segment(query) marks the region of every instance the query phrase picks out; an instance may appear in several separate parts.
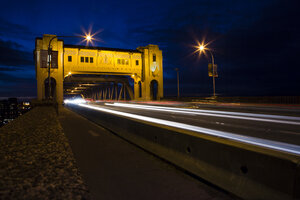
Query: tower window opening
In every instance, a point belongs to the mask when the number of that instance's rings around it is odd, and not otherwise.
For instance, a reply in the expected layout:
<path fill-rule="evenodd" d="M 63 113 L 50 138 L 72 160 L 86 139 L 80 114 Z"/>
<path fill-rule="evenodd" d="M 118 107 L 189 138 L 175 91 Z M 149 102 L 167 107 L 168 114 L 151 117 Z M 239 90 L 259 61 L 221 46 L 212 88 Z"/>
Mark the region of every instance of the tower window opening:
<path fill-rule="evenodd" d="M 136 65 L 139 65 L 139 60 L 136 60 Z"/>
<path fill-rule="evenodd" d="M 153 54 L 153 62 L 156 62 L 156 54 Z"/>
<path fill-rule="evenodd" d="M 90 57 L 90 63 L 93 63 L 93 57 Z"/>
<path fill-rule="evenodd" d="M 72 62 L 72 56 L 68 56 L 68 62 Z"/>
<path fill-rule="evenodd" d="M 84 57 L 81 57 L 81 61 L 83 64 L 84 60 Z"/>
<path fill-rule="evenodd" d="M 88 63 L 89 61 L 89 57 L 85 57 L 85 63 Z"/>

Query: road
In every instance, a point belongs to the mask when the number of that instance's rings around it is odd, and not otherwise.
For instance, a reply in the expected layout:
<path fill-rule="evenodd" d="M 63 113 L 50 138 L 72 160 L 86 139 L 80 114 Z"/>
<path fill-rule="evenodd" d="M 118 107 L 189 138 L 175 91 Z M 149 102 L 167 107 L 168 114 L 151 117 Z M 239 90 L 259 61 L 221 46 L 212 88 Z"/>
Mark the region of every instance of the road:
<path fill-rule="evenodd" d="M 295 110 L 274 109 L 266 110 L 266 108 L 257 108 L 249 112 L 249 108 L 238 107 L 238 109 L 234 106 L 234 110 L 230 107 L 222 107 L 221 109 L 218 107 L 207 107 L 195 109 L 180 108 L 169 106 L 136 104 L 128 103 L 99 103 L 95 104 L 81 104 L 81 106 L 91 109 L 97 109 L 100 111 L 111 112 L 112 114 L 121 115 L 126 117 L 139 119 L 156 123 L 161 123 L 178 128 L 194 130 L 196 129 L 203 134 L 219 134 L 230 135 L 228 139 L 236 139 L 231 137 L 231 135 L 236 136 L 240 139 L 261 139 L 296 145 L 291 147 L 299 150 L 297 146 L 300 145 L 300 121 L 299 112 L 295 112 Z"/>

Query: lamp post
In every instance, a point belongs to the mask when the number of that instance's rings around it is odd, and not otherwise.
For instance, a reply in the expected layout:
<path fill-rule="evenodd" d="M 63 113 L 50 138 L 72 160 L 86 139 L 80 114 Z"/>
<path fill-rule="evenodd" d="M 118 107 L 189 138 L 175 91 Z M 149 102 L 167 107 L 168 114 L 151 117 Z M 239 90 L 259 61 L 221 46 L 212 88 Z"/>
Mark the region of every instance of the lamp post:
<path fill-rule="evenodd" d="M 180 95 L 179 90 L 179 68 L 178 68 L 173 69 L 177 72 L 177 97 L 179 100 Z"/>
<path fill-rule="evenodd" d="M 50 39 L 48 46 L 48 94 L 49 92 L 48 97 L 48 99 L 51 99 L 52 98 L 51 93 L 51 70 L 50 72 L 51 66 L 51 56 L 52 52 L 51 43 L 55 38 L 84 38 L 89 42 L 93 39 L 91 35 L 89 33 L 88 35 L 82 36 L 55 36 Z"/>
<path fill-rule="evenodd" d="M 213 95 L 214 99 L 216 97 L 215 92 L 215 83 L 216 71 L 214 62 L 214 58 L 213 54 L 210 49 L 206 48 L 205 47 L 204 45 L 200 45 L 199 47 L 199 51 L 201 52 L 206 50 L 210 53 L 211 57 L 212 64 L 212 68 L 213 84 Z"/>

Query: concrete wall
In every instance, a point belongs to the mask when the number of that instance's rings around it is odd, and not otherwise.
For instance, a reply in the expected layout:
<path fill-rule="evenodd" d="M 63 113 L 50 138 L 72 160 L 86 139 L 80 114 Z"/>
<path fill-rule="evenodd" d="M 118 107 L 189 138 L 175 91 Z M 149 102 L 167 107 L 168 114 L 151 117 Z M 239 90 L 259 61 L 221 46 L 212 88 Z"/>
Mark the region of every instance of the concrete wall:
<path fill-rule="evenodd" d="M 188 131 L 152 124 L 137 120 L 133 120 L 113 115 L 76 106 L 69 107 L 75 110 L 92 121 L 104 126 L 126 139 L 170 162 L 244 199 L 300 199 L 300 157 L 295 155 L 288 154 L 247 144 L 240 143 L 216 137 L 198 134 Z"/>

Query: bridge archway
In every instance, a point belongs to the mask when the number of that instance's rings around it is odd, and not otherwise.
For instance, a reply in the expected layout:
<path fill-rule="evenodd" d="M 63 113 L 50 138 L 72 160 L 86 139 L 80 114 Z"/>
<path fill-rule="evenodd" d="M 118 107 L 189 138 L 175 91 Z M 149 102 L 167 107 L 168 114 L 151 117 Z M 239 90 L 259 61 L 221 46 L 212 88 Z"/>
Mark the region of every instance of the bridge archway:
<path fill-rule="evenodd" d="M 51 97 L 56 100 L 56 81 L 52 76 L 50 79 L 50 83 Z M 49 98 L 49 93 L 50 95 L 49 88 L 49 80 L 47 77 L 44 81 L 44 88 L 45 94 L 45 98 Z"/>
<path fill-rule="evenodd" d="M 50 76 L 54 78 L 56 85 L 51 93 L 55 96 L 57 102 L 62 104 L 65 93 L 65 85 L 66 77 L 77 75 L 81 75 L 86 76 L 90 75 L 95 77 L 100 76 L 112 76 L 123 77 L 127 79 L 122 87 L 127 89 L 122 92 L 124 100 L 124 91 L 127 95 L 132 100 L 142 100 L 159 99 L 163 97 L 163 59 L 162 52 L 157 45 L 149 45 L 135 49 L 126 49 L 99 47 L 94 47 L 75 45 L 65 45 L 63 40 L 58 39 L 56 35 L 50 35 L 46 34 L 41 37 L 36 38 L 34 51 L 37 86 L 37 98 L 40 100 L 47 98 L 48 94 L 44 82 L 47 78 L 50 70 Z M 95 89 L 96 97 L 103 95 L 107 98 L 114 98 L 116 95 L 112 93 L 113 85 L 110 89 L 106 88 L 113 83 L 108 81 L 106 86 L 103 81 L 102 83 L 96 83 L 97 87 L 102 85 L 104 89 L 101 93 Z M 82 87 L 81 91 L 72 90 L 80 95 L 83 94 L 85 89 Z M 51 52 L 48 51 L 48 46 L 50 46 Z M 153 79 L 157 80 L 150 84 Z M 133 90 L 128 90 L 133 87 Z M 49 58 L 49 52 L 51 55 Z M 49 71 L 49 65 L 51 68 Z M 50 57 L 50 66 L 49 64 Z"/>
<path fill-rule="evenodd" d="M 158 100 L 158 84 L 157 80 L 152 80 L 150 83 L 150 90 L 151 100 Z"/>
<path fill-rule="evenodd" d="M 76 96 L 83 96 L 83 97 L 95 100 L 134 100 L 134 96 L 131 82 L 130 78 L 122 76 L 110 76 L 106 75 L 102 76 L 88 75 L 73 75 L 75 76 L 70 76 L 64 79 L 64 91 L 65 97 Z"/>

